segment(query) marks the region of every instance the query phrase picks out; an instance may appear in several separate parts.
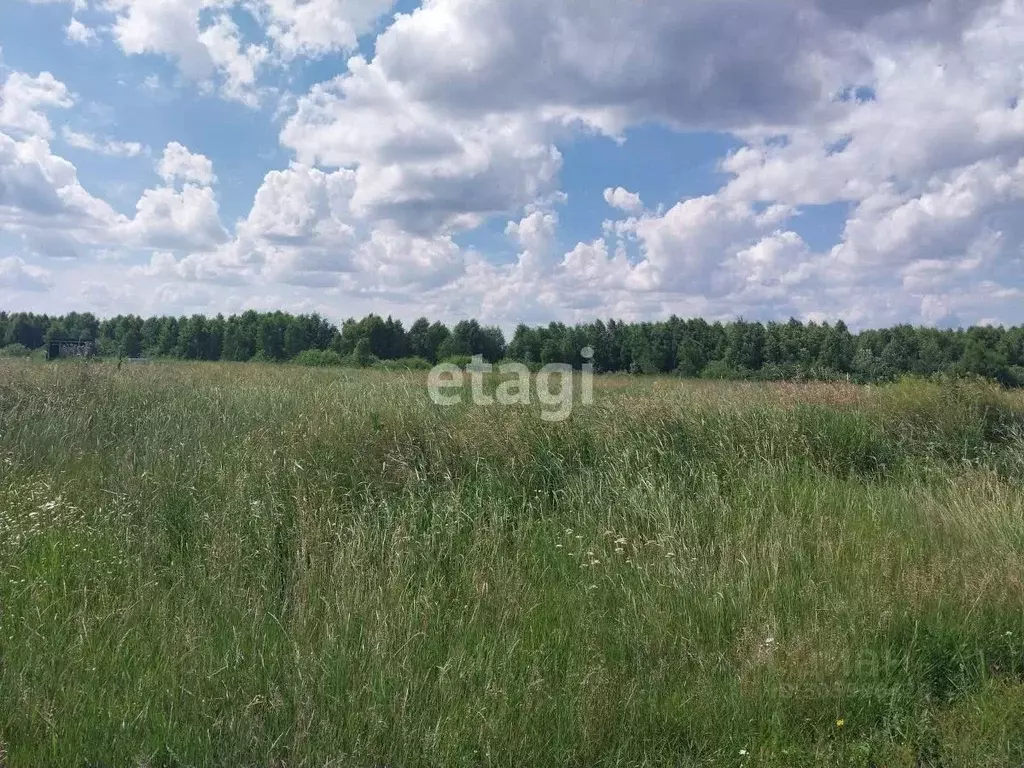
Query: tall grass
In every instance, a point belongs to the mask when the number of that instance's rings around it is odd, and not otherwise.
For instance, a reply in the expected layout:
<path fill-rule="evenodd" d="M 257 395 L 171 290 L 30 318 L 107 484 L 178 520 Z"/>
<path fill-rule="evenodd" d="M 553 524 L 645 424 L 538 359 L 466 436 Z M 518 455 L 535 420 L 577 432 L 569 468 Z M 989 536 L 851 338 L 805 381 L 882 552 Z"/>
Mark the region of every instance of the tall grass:
<path fill-rule="evenodd" d="M 1024 762 L 1024 399 L 979 384 L 906 382 L 883 388 L 698 383 L 616 378 L 599 381 L 595 404 L 562 423 L 545 423 L 534 408 L 434 407 L 426 396 L 425 375 L 229 365 L 79 366 L 0 362 L 0 762 L 5 766 L 592 766 L 1010 766 Z"/>

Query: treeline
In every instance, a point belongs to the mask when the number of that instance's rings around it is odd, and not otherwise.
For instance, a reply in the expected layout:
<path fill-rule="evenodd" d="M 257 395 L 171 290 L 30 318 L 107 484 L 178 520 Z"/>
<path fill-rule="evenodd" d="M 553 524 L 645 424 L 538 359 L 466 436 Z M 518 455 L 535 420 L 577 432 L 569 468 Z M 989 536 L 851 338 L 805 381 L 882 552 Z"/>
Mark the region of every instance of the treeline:
<path fill-rule="evenodd" d="M 320 316 L 250 311 L 236 316 L 142 317 L 124 316 L 101 320 L 88 313 L 59 316 L 0 312 L 0 353 L 29 355 L 52 339 L 65 338 L 94 342 L 101 355 L 113 357 L 154 357 L 217 361 L 294 361 L 307 364 L 392 365 L 419 367 L 481 355 L 489 362 L 514 360 L 537 366 L 552 363 L 583 364 L 582 349 L 592 347 L 596 369 L 601 372 L 672 373 L 690 377 L 780 380 L 803 378 L 881 382 L 906 374 L 980 375 L 1013 386 L 1024 386 L 1024 328 L 981 327 L 945 330 L 904 325 L 852 334 L 844 323 L 750 322 L 711 323 L 673 317 L 663 322 L 626 323 L 613 320 L 570 326 L 556 322 L 544 327 L 518 326 L 509 342 L 500 329 L 468 320 L 449 326 L 422 318 L 406 329 L 401 321 L 374 315 L 346 321 L 340 329 Z"/>
<path fill-rule="evenodd" d="M 480 355 L 493 362 L 505 356 L 506 340 L 500 328 L 482 326 L 474 320 L 460 322 L 453 327 L 420 319 L 407 330 L 399 320 L 371 315 L 361 320 L 349 319 L 340 329 L 319 315 L 293 315 L 281 312 L 247 312 L 235 316 L 147 317 L 129 315 L 100 320 L 90 313 L 72 313 L 62 316 L 0 312 L 0 348 L 7 356 L 32 353 L 57 338 L 92 342 L 102 357 L 148 357 L 214 361 L 320 362 L 349 363 L 366 366 L 382 361 L 403 360 L 431 364 L 443 359 Z"/>

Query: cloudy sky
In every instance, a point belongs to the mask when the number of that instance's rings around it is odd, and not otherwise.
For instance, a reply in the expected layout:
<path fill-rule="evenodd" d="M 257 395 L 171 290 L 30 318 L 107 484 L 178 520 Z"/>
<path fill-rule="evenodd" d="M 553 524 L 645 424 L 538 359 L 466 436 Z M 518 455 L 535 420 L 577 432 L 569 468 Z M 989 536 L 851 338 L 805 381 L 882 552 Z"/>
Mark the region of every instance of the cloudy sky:
<path fill-rule="evenodd" d="M 186 315 L 277 308 L 342 318 L 374 311 L 406 319 L 475 317 L 493 323 L 662 318 L 671 314 L 721 319 L 845 319 L 856 328 L 908 322 L 938 325 L 1024 323 L 1024 0 L 276 0 L 0 0 L 0 309 Z"/>

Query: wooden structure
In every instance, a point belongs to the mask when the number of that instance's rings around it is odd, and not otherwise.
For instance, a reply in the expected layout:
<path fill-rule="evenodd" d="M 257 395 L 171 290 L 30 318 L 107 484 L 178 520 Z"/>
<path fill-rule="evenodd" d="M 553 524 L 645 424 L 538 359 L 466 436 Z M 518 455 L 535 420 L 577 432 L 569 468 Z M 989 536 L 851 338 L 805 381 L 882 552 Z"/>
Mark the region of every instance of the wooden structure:
<path fill-rule="evenodd" d="M 47 344 L 47 359 L 52 360 L 60 358 L 86 358 L 93 357 L 96 353 L 96 346 L 93 341 L 65 338 L 53 338 Z"/>

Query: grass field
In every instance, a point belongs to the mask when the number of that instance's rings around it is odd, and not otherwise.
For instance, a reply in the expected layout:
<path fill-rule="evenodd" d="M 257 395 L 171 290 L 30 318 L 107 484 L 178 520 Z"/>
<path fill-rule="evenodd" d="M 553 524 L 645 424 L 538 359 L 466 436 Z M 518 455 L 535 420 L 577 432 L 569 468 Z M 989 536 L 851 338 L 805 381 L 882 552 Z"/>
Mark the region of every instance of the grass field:
<path fill-rule="evenodd" d="M 0 763 L 4 766 L 680 766 L 1021 766 L 1024 747 L 1024 397 L 978 384 L 905 382 L 885 387 L 715 384 L 629 377 L 598 379 L 595 404 L 562 423 L 545 423 L 534 408 L 435 407 L 426 396 L 425 376 L 250 365 L 51 365 L 0 361 Z"/>

